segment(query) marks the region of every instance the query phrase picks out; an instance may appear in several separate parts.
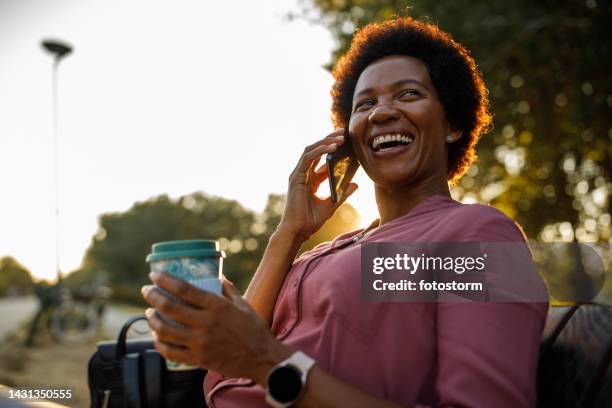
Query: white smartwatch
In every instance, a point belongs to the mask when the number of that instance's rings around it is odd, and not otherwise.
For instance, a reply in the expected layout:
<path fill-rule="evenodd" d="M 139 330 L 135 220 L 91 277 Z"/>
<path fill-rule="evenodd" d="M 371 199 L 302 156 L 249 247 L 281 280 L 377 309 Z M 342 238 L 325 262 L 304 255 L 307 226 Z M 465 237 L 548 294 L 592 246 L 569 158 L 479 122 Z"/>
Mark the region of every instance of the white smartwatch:
<path fill-rule="evenodd" d="M 268 376 L 267 385 L 266 402 L 271 406 L 275 408 L 283 408 L 288 407 L 295 402 L 303 391 L 305 387 L 309 371 L 316 362 L 301 351 L 297 351 L 288 358 L 273 368 Z"/>

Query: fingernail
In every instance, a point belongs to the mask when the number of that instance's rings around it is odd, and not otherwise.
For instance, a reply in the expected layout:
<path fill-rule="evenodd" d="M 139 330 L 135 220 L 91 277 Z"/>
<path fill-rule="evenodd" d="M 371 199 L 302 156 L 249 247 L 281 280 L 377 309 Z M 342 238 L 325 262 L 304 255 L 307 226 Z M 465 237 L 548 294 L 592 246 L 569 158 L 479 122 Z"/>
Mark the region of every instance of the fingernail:
<path fill-rule="evenodd" d="M 333 143 L 328 146 L 332 149 L 335 149 L 337 146 L 337 144 Z"/>
<path fill-rule="evenodd" d="M 142 295 L 146 295 L 148 293 L 149 289 L 149 285 L 143 285 L 141 289 L 141 293 Z"/>
<path fill-rule="evenodd" d="M 155 310 L 152 308 L 147 308 L 145 311 L 145 315 L 148 319 L 149 318 L 154 314 Z"/>
<path fill-rule="evenodd" d="M 155 280 L 160 277 L 160 273 L 155 271 L 151 271 L 148 276 L 151 280 Z"/>
<path fill-rule="evenodd" d="M 344 139 L 344 135 L 338 135 L 340 136 L 336 136 L 337 141 L 338 140 L 342 140 Z"/>

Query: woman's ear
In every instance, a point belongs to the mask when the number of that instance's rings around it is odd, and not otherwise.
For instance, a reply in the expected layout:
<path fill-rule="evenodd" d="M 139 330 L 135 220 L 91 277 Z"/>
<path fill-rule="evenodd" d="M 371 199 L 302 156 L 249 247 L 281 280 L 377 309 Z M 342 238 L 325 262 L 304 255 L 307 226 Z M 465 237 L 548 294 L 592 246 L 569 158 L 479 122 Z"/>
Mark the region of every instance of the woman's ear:
<path fill-rule="evenodd" d="M 446 143 L 451 144 L 449 143 L 453 143 L 459 140 L 462 136 L 463 131 L 457 130 L 455 131 L 450 131 L 447 135 L 445 139 Z"/>

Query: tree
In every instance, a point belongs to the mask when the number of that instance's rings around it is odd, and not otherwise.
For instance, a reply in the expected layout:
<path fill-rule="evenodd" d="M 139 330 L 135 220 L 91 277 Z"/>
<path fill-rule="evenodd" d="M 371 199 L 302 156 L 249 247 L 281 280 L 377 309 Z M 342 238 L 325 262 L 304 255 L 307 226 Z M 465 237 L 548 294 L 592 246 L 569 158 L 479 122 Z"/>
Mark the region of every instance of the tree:
<path fill-rule="evenodd" d="M 479 144 L 479 161 L 452 191 L 458 199 L 491 203 L 522 224 L 528 236 L 546 241 L 564 241 L 611 242 L 609 202 L 612 147 L 612 83 L 609 71 L 612 59 L 608 38 L 612 17 L 612 8 L 608 3 L 589 0 L 584 2 L 534 1 L 530 0 L 481 2 L 462 0 L 447 2 L 427 0 L 303 0 L 299 16 L 321 24 L 330 29 L 337 43 L 328 68 L 348 49 L 354 30 L 367 24 L 400 15 L 432 20 L 471 50 L 489 88 L 495 127 Z"/>
<path fill-rule="evenodd" d="M 250 237 L 249 226 L 253 223 L 254 214 L 241 206 L 238 202 L 217 197 L 211 197 L 199 192 L 173 200 L 164 195 L 136 204 L 126 212 L 105 214 L 99 217 L 99 227 L 85 256 L 81 273 L 92 270 L 103 271 L 107 273 L 118 298 L 131 299 L 139 299 L 140 295 L 137 289 L 148 282 L 149 265 L 144 261 L 153 243 L 170 240 L 207 238 L 218 239 L 229 256 L 224 263 L 224 269 L 229 278 L 241 282 L 250 265 L 244 255 L 240 253 L 246 239 Z"/>
<path fill-rule="evenodd" d="M 28 270 L 16 260 L 12 257 L 7 256 L 0 258 L 0 296 L 5 296 L 10 294 L 15 295 L 23 295 L 31 293 L 33 288 L 33 281 L 30 271 Z"/>
<path fill-rule="evenodd" d="M 206 238 L 218 240 L 227 257 L 224 261 L 223 273 L 241 289 L 245 290 L 260 261 L 268 241 L 281 219 L 285 204 L 285 196 L 271 194 L 263 212 L 259 214 L 245 208 L 239 202 L 196 192 L 175 200 L 163 195 L 133 205 L 127 212 L 103 214 L 99 219 L 99 227 L 85 256 L 81 268 L 69 276 L 68 280 L 81 283 L 93 279 L 101 273 L 108 277 L 116 299 L 132 302 L 142 302 L 139 288 L 148 282 L 149 265 L 144 261 L 153 243 L 170 240 Z M 332 219 L 324 229 L 327 233 L 319 238 L 328 240 L 330 233 L 339 234 L 355 227 L 356 217 L 355 211 L 346 206 L 338 211 L 337 217 Z M 308 245 L 315 245 L 318 238 L 314 237 Z"/>

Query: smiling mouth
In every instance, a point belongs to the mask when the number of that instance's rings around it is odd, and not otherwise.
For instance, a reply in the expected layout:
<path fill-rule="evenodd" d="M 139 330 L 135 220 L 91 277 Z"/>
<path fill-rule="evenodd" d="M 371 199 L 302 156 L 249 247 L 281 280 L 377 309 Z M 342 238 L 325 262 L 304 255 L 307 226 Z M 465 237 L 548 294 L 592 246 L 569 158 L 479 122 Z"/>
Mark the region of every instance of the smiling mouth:
<path fill-rule="evenodd" d="M 412 135 L 405 135 L 397 133 L 393 133 L 391 134 L 387 134 L 374 137 L 371 142 L 370 146 L 374 152 L 384 151 L 385 150 L 390 149 L 401 146 L 407 146 L 411 144 L 414 139 Z"/>

